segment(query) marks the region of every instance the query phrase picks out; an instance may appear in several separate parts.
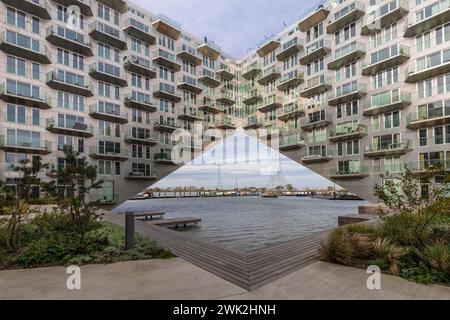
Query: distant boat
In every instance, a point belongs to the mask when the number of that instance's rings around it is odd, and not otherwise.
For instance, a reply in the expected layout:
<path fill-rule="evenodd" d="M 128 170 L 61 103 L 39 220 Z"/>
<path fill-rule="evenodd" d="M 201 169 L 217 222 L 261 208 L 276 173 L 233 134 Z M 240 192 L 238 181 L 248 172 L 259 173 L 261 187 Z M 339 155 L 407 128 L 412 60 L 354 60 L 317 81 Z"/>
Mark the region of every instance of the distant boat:
<path fill-rule="evenodd" d="M 280 195 L 280 193 L 275 191 L 270 191 L 266 192 L 262 194 L 262 198 L 278 198 Z"/>

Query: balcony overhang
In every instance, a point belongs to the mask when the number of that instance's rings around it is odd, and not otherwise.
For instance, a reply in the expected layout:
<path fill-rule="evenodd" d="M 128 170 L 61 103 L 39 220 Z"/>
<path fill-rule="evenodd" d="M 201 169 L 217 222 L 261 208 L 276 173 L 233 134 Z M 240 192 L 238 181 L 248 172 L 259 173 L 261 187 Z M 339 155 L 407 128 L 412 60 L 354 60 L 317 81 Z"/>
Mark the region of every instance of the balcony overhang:
<path fill-rule="evenodd" d="M 89 75 L 94 79 L 105 82 L 122 87 L 126 87 L 129 85 L 128 84 L 127 80 L 121 77 L 116 77 L 116 76 L 101 72 L 98 69 L 96 65 L 95 68 L 91 68 L 89 72 Z"/>
<path fill-rule="evenodd" d="M 191 53 L 185 50 L 183 50 L 179 52 L 178 51 L 177 56 L 181 59 L 187 61 L 197 66 L 201 65 L 202 63 L 202 59 Z"/>
<path fill-rule="evenodd" d="M 363 67 L 362 74 L 366 76 L 370 76 L 375 74 L 381 71 L 386 70 L 391 68 L 402 64 L 410 59 L 410 56 L 407 54 L 399 54 L 397 55 L 392 57 L 374 64 L 369 65 L 365 67 Z"/>
<path fill-rule="evenodd" d="M 329 54 L 331 51 L 331 49 L 326 47 L 321 47 L 309 53 L 304 55 L 300 58 L 300 62 L 302 65 L 306 65 Z"/>
<path fill-rule="evenodd" d="M 228 123 L 221 123 L 217 125 L 217 128 L 223 130 L 232 130 L 236 129 L 236 126 L 232 124 Z"/>
<path fill-rule="evenodd" d="M 284 91 L 288 89 L 289 88 L 293 88 L 299 85 L 303 82 L 303 74 L 302 74 L 300 75 L 299 75 L 283 81 L 277 85 L 277 89 L 280 91 Z"/>
<path fill-rule="evenodd" d="M 264 113 L 274 110 L 275 110 L 282 107 L 281 101 L 280 103 L 279 100 L 275 100 L 267 103 L 263 105 L 258 108 L 258 111 Z"/>
<path fill-rule="evenodd" d="M 450 21 L 450 6 L 441 12 L 426 19 L 418 23 L 409 25 L 407 27 L 404 34 L 404 37 L 413 37 L 423 33 L 449 21 Z"/>
<path fill-rule="evenodd" d="M 51 153 L 52 152 L 51 148 L 48 148 L 44 146 L 33 146 L 30 142 L 29 146 L 28 144 L 16 145 L 12 145 L 4 144 L 0 145 L 0 150 L 5 151 L 3 152 L 19 153 L 24 154 L 43 155 L 47 155 Z"/>
<path fill-rule="evenodd" d="M 128 144 L 133 144 L 149 146 L 154 146 L 158 144 L 158 141 L 152 138 L 135 138 L 131 136 L 129 136 L 125 138 L 125 142 Z"/>
<path fill-rule="evenodd" d="M 366 116 L 371 116 L 379 114 L 383 114 L 389 112 L 401 110 L 412 104 L 412 102 L 410 101 L 400 100 L 402 101 L 393 102 L 385 105 L 372 107 L 368 108 L 363 111 L 363 115 Z"/>
<path fill-rule="evenodd" d="M 160 90 L 158 90 L 153 93 L 154 98 L 163 99 L 175 102 L 176 103 L 180 102 L 182 99 L 182 98 L 174 93 L 171 93 L 166 91 Z"/>
<path fill-rule="evenodd" d="M 385 27 L 401 20 L 404 16 L 408 14 L 409 10 L 408 8 L 405 8 L 400 4 L 396 9 L 378 18 L 371 22 L 367 23 L 363 23 L 361 30 L 361 35 L 368 35 L 373 34 L 381 30 Z"/>
<path fill-rule="evenodd" d="M 91 1 L 89 0 L 54 0 L 52 1 L 61 4 L 66 7 L 75 6 L 76 6 L 80 9 L 80 13 L 86 16 L 93 16 L 92 5 Z"/>
<path fill-rule="evenodd" d="M 124 68 L 129 71 L 135 73 L 148 77 L 152 79 L 156 78 L 157 74 L 155 69 L 149 68 L 146 67 L 138 63 L 137 63 L 130 60 L 124 63 Z"/>
<path fill-rule="evenodd" d="M 153 181 L 158 180 L 158 176 L 156 174 L 151 176 L 140 175 L 136 174 L 127 174 L 125 177 L 126 180 L 143 181 Z"/>
<path fill-rule="evenodd" d="M 74 136 L 79 137 L 90 138 L 94 136 L 92 132 L 89 130 L 84 130 L 72 128 L 67 128 L 59 127 L 52 125 L 48 125 L 47 127 L 46 125 L 46 130 L 52 133 L 57 134 Z"/>
<path fill-rule="evenodd" d="M 98 120 L 102 120 L 112 122 L 123 124 L 128 123 L 128 120 L 126 116 L 120 115 L 110 114 L 99 112 L 97 110 L 89 113 L 89 116 L 93 118 Z"/>
<path fill-rule="evenodd" d="M 427 128 L 437 126 L 450 124 L 450 115 L 445 116 L 444 114 L 443 116 L 439 117 L 430 118 L 412 121 L 408 123 L 406 127 L 411 130 L 414 130 L 422 128 Z"/>
<path fill-rule="evenodd" d="M 247 80 L 251 80 L 251 79 L 256 77 L 256 76 L 262 72 L 262 69 L 258 66 L 256 66 L 249 69 L 244 73 L 242 75 L 243 78 Z"/>
<path fill-rule="evenodd" d="M 336 135 L 329 138 L 329 141 L 333 143 L 344 141 L 361 139 L 366 136 L 368 135 L 368 134 L 367 130 L 363 131 L 355 132 L 339 135 Z"/>
<path fill-rule="evenodd" d="M 32 2 L 34 1 L 20 0 L 0 0 L 3 2 L 8 6 L 10 6 L 37 17 L 44 19 L 51 19 L 50 9 L 47 5 L 47 1 L 43 1 L 44 5 L 42 6 L 37 3 Z"/>
<path fill-rule="evenodd" d="M 305 143 L 303 142 L 299 142 L 295 143 L 283 145 L 280 145 L 279 149 L 282 151 L 289 151 L 296 150 L 300 149 L 305 146 Z"/>
<path fill-rule="evenodd" d="M 131 99 L 127 97 L 125 100 L 125 106 L 129 108 L 134 108 L 153 113 L 157 111 L 158 109 L 150 102 L 138 101 Z"/>
<path fill-rule="evenodd" d="M 0 43 L 0 48 L 4 53 L 24 58 L 31 61 L 36 62 L 43 64 L 51 64 L 52 62 L 49 55 L 31 50 L 9 43 L 4 40 Z"/>
<path fill-rule="evenodd" d="M 103 4 L 108 7 L 109 7 L 118 12 L 122 14 L 126 13 L 128 9 L 128 7 L 126 1 L 122 0 L 96 0 L 100 3 Z"/>
<path fill-rule="evenodd" d="M 279 53 L 276 57 L 278 61 L 282 61 L 295 54 L 301 51 L 303 47 L 303 46 L 299 44 L 295 44 L 285 49 Z"/>
<path fill-rule="evenodd" d="M 334 60 L 333 60 L 328 63 L 328 69 L 331 70 L 335 70 L 339 69 L 342 65 L 345 65 L 358 60 L 365 56 L 365 52 L 366 51 L 361 48 L 357 48 L 359 49 L 353 51 L 348 54 Z"/>
<path fill-rule="evenodd" d="M 343 28 L 353 22 L 356 21 L 365 15 L 364 6 L 359 7 L 359 9 L 357 5 L 354 9 L 338 19 L 328 23 L 327 29 L 327 33 L 329 34 L 333 34 L 338 30 Z"/>
<path fill-rule="evenodd" d="M 156 44 L 156 37 L 151 34 L 132 25 L 128 25 L 123 29 L 124 33 L 128 34 L 128 35 L 137 39 L 141 40 L 146 43 L 152 45 Z"/>
<path fill-rule="evenodd" d="M 262 76 L 257 80 L 260 85 L 264 85 L 281 77 L 281 71 L 277 70 L 272 70 L 271 72 L 267 74 Z"/>
<path fill-rule="evenodd" d="M 395 148 L 383 150 L 377 150 L 365 151 L 364 154 L 365 157 L 378 157 L 389 156 L 404 155 L 412 150 L 408 145 L 397 148 Z"/>
<path fill-rule="evenodd" d="M 447 63 L 436 66 L 436 67 L 423 70 L 417 72 L 407 73 L 405 77 L 405 82 L 408 83 L 416 83 L 421 81 L 427 79 L 448 73 L 449 71 L 450 73 L 450 62 L 447 62 Z"/>
<path fill-rule="evenodd" d="M 313 164 L 329 162 L 329 161 L 333 160 L 333 157 L 329 156 L 321 156 L 317 155 L 319 156 L 309 156 L 303 157 L 301 158 L 301 162 L 305 164 Z"/>
<path fill-rule="evenodd" d="M 263 127 L 263 124 L 258 121 L 253 123 L 245 125 L 244 128 L 245 130 L 254 129 L 255 129 L 255 130 Z"/>
<path fill-rule="evenodd" d="M 257 50 L 257 55 L 258 53 L 259 57 L 263 57 L 267 55 L 278 48 L 281 45 L 279 41 L 271 40 L 270 40 Z"/>
<path fill-rule="evenodd" d="M 223 105 L 230 106 L 234 105 L 236 103 L 235 100 L 229 97 L 225 96 L 219 96 L 216 101 L 223 104 Z"/>
<path fill-rule="evenodd" d="M 299 27 L 300 31 L 305 32 L 309 30 L 316 25 L 325 20 L 328 16 L 330 12 L 330 11 L 326 9 L 323 7 L 319 7 L 319 8 L 301 21 L 300 20 Z"/>
<path fill-rule="evenodd" d="M 218 76 L 225 79 L 229 81 L 233 80 L 235 78 L 235 74 L 234 74 L 228 70 L 224 69 L 221 69 L 216 72 L 217 76 Z"/>
<path fill-rule="evenodd" d="M 224 111 L 221 108 L 211 104 L 212 105 L 206 104 L 204 104 L 200 106 L 199 109 L 200 110 L 211 113 L 215 114 L 219 114 Z"/>
<path fill-rule="evenodd" d="M 5 91 L 7 90 L 3 90 L 0 94 L 0 99 L 4 101 L 5 102 L 14 104 L 19 105 L 46 110 L 52 108 L 50 100 L 43 100 L 31 97 L 21 96 L 16 94 L 12 94 Z"/>
<path fill-rule="evenodd" d="M 175 125 L 165 124 L 166 123 L 161 123 L 157 122 L 159 123 L 155 123 L 154 127 L 153 125 L 154 130 L 164 132 L 171 132 L 175 131 L 179 129 L 179 127 Z"/>
<path fill-rule="evenodd" d="M 55 29 L 51 29 L 48 33 L 46 37 L 46 40 L 50 43 L 58 47 L 65 48 L 71 51 L 79 53 L 85 56 L 86 56 L 90 57 L 94 55 L 90 44 L 84 44 L 76 41 L 70 40 L 58 35 L 54 30 Z"/>
<path fill-rule="evenodd" d="M 200 45 L 199 45 L 197 49 L 200 52 L 204 55 L 209 57 L 213 59 L 213 60 L 217 60 L 220 57 L 221 53 L 220 51 L 209 44 L 208 43 L 204 43 Z"/>
<path fill-rule="evenodd" d="M 94 95 L 92 91 L 90 86 L 87 86 L 83 87 L 64 82 L 52 78 L 45 83 L 51 88 L 59 91 L 63 91 L 74 94 L 79 95 L 86 97 L 93 97 Z"/>
<path fill-rule="evenodd" d="M 312 122 L 304 124 L 301 125 L 301 129 L 305 131 L 314 129 L 319 128 L 323 128 L 328 126 L 332 124 L 332 122 L 328 120 L 319 120 L 321 121 Z"/>
<path fill-rule="evenodd" d="M 162 56 L 155 56 L 157 57 L 153 58 L 154 63 L 168 68 L 175 71 L 175 72 L 179 72 L 181 70 L 181 66 L 180 64 L 176 62 L 166 58 Z"/>
<path fill-rule="evenodd" d="M 331 181 L 332 180 L 361 180 L 369 176 L 369 174 L 359 173 L 337 173 L 330 176 Z"/>
<path fill-rule="evenodd" d="M 202 82 L 206 84 L 215 88 L 220 86 L 222 82 L 210 76 L 206 75 L 203 75 L 198 77 L 198 81 Z"/>
<path fill-rule="evenodd" d="M 195 93 L 196 94 L 200 94 L 203 90 L 203 89 L 199 87 L 194 85 L 187 82 L 182 82 L 176 85 L 180 89 Z"/>
<path fill-rule="evenodd" d="M 328 104 L 331 106 L 336 106 L 343 103 L 350 102 L 354 100 L 360 99 L 366 95 L 366 92 L 363 91 L 359 89 L 358 90 L 344 95 L 342 96 L 333 98 L 328 100 Z"/>
<path fill-rule="evenodd" d="M 97 152 L 95 153 L 90 153 L 89 156 L 94 159 L 103 160 L 122 161 L 127 161 L 129 158 L 130 157 L 120 154 L 109 153 L 105 154 L 101 154 Z"/>
<path fill-rule="evenodd" d="M 263 100 L 261 95 L 257 94 L 255 95 L 250 97 L 243 100 L 242 102 L 247 105 L 253 105 Z"/>
<path fill-rule="evenodd" d="M 125 40 L 113 36 L 107 33 L 101 31 L 96 28 L 94 28 L 90 31 L 89 35 L 94 39 L 100 42 L 110 45 L 114 47 L 122 50 L 126 50 L 127 48 L 127 44 Z"/>
<path fill-rule="evenodd" d="M 329 84 L 323 83 L 310 88 L 306 88 L 300 92 L 300 96 L 304 98 L 306 98 L 323 93 L 331 89 L 333 87 Z"/>
<path fill-rule="evenodd" d="M 281 121 L 287 122 L 288 120 L 300 118 L 306 115 L 304 110 L 296 109 L 291 111 L 285 112 L 283 113 L 278 116 L 278 119 Z"/>
<path fill-rule="evenodd" d="M 178 117 L 178 119 L 185 121 L 192 122 L 203 121 L 204 119 L 200 115 L 186 114 L 180 114 Z"/>
<path fill-rule="evenodd" d="M 161 19 L 158 19 L 152 23 L 155 29 L 159 32 L 175 40 L 179 39 L 181 35 L 181 30 L 180 30 L 176 27 L 168 23 Z"/>

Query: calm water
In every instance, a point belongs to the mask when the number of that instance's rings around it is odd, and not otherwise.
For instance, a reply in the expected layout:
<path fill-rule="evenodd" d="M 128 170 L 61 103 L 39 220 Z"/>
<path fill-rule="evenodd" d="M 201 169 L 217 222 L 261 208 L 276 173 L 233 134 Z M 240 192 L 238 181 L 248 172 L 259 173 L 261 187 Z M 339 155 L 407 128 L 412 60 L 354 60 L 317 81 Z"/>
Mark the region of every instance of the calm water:
<path fill-rule="evenodd" d="M 279 242 L 287 241 L 337 226 L 338 215 L 357 214 L 359 205 L 365 205 L 364 201 L 336 201 L 306 198 L 286 197 L 275 199 L 266 199 L 258 197 L 231 197 L 229 198 L 197 198 L 175 199 L 156 199 L 141 201 L 129 201 L 114 211 L 117 212 L 161 211 L 166 212 L 166 218 L 189 217 L 199 217 L 203 220 L 199 227 L 190 228 L 187 232 L 194 236 L 219 244 L 243 250 L 249 250 L 262 247 Z"/>

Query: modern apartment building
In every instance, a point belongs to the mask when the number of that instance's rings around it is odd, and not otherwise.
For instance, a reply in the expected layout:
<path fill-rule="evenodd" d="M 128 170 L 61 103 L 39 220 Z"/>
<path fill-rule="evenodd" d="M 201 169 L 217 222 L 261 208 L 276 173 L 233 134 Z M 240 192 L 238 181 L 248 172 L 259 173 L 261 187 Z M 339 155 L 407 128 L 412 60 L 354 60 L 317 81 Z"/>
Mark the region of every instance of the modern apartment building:
<path fill-rule="evenodd" d="M 223 52 L 216 44 L 183 31 L 178 23 L 165 16 L 153 14 L 133 4 L 120 0 L 0 0 L 0 120 L 0 178 L 13 186 L 18 176 L 9 168 L 21 160 L 39 157 L 53 166 L 42 174 L 44 179 L 53 179 L 55 167 L 64 166 L 62 149 L 70 144 L 96 166 L 105 184 L 90 200 L 106 204 L 119 204 L 180 167 L 173 161 L 172 150 L 181 146 L 190 159 L 201 154 L 207 144 L 186 138 L 174 138 L 171 133 L 181 128 L 193 133 L 201 126 L 206 129 L 266 128 L 281 133 L 280 149 L 285 155 L 370 201 L 374 201 L 373 188 L 382 172 L 400 172 L 405 164 L 420 174 L 427 163 L 439 163 L 450 171 L 450 0 L 328 1 L 284 31 L 268 39 L 242 59 L 235 59 Z"/>

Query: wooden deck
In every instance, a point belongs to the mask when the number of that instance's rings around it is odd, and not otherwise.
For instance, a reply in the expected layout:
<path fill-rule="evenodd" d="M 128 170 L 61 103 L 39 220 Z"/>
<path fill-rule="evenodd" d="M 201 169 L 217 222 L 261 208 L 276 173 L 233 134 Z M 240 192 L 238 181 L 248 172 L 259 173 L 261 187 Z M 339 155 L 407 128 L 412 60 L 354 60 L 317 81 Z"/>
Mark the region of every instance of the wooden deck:
<path fill-rule="evenodd" d="M 135 231 L 158 242 L 160 246 L 166 248 L 179 257 L 245 289 L 251 291 L 302 268 L 318 260 L 319 256 L 318 250 L 321 240 L 326 238 L 329 232 L 323 232 L 295 240 L 270 246 L 260 249 L 247 252 L 225 247 L 198 239 L 188 235 L 158 226 L 151 222 L 136 220 Z M 107 213 L 104 217 L 104 220 L 123 226 L 125 222 L 125 215 Z"/>

